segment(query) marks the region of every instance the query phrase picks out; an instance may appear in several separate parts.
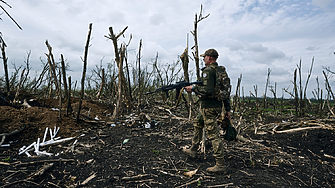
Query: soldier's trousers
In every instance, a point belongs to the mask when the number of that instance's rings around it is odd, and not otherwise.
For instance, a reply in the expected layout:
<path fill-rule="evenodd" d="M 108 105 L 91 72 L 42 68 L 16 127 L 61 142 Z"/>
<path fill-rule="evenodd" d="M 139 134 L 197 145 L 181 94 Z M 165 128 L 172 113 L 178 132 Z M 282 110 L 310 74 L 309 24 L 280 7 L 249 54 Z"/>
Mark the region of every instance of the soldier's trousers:
<path fill-rule="evenodd" d="M 214 154 L 213 154 L 216 159 L 223 159 L 224 157 L 223 142 L 221 138 L 220 137 L 219 130 L 217 122 L 218 115 L 221 114 L 221 108 L 201 108 L 199 113 L 197 117 L 193 122 L 194 126 L 194 136 L 192 140 L 192 148 L 193 150 L 198 149 L 200 142 L 202 139 L 202 131 L 205 126 L 205 128 L 206 132 L 209 139 L 211 140 Z"/>

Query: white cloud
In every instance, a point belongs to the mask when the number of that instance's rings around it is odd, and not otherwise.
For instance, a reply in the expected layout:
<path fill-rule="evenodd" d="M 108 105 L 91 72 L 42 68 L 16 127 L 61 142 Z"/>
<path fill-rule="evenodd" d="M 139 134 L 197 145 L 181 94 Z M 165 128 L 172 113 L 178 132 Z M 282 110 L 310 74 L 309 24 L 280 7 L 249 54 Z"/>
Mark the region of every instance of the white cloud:
<path fill-rule="evenodd" d="M 334 1 L 330 0 L 312 0 L 312 3 L 322 8 L 326 9 L 330 6 L 328 5 L 334 5 Z"/>
<path fill-rule="evenodd" d="M 292 75 L 297 63 L 302 59 L 304 75 L 306 74 L 313 56 L 315 57 L 315 65 L 313 71 L 313 76 L 322 78 L 322 66 L 334 67 L 334 52 L 335 8 L 335 1 L 327 0 L 238 0 L 234 1 L 228 0 L 161 1 L 147 0 L 117 1 L 67 0 L 69 1 L 55 0 L 44 1 L 40 0 L 17 0 L 9 3 L 13 8 L 7 10 L 23 28 L 23 32 L 19 30 L 11 20 L 4 15 L 0 15 L 3 20 L 0 24 L 2 34 L 8 46 L 7 53 L 10 62 L 22 64 L 28 51 L 32 49 L 31 62 L 34 70 L 40 69 L 40 57 L 45 60 L 46 47 L 44 41 L 48 39 L 53 48 L 56 60 L 62 53 L 68 61 L 73 72 L 69 72 L 74 79 L 80 79 L 82 64 L 80 57 L 83 56 L 89 23 L 93 23 L 91 46 L 89 50 L 89 68 L 100 62 L 103 57 L 105 65 L 114 59 L 114 51 L 112 42 L 103 36 L 109 33 L 108 28 L 112 26 L 115 33 L 119 33 L 122 29 L 128 26 L 125 36 L 120 38 L 119 42 L 128 42 L 131 33 L 133 38 L 128 48 L 129 52 L 129 62 L 134 63 L 138 52 L 139 40 L 143 40 L 142 58 L 140 62 L 149 63 L 159 53 L 160 62 L 166 64 L 176 61 L 178 57 L 186 47 L 187 33 L 189 34 L 189 47 L 193 46 L 193 37 L 189 32 L 193 30 L 195 13 L 199 14 L 200 7 L 203 3 L 203 16 L 210 14 L 208 18 L 198 23 L 198 38 L 200 54 L 209 48 L 216 48 L 220 53 L 219 62 L 226 66 L 234 87 L 237 79 L 242 72 L 243 76 L 242 82 L 246 91 L 253 90 L 253 85 L 258 85 L 260 90 L 264 87 L 268 68 L 272 68 L 273 82 L 278 82 L 278 88 L 286 87 L 291 84 Z M 194 63 L 190 62 L 190 70 L 194 70 Z"/>

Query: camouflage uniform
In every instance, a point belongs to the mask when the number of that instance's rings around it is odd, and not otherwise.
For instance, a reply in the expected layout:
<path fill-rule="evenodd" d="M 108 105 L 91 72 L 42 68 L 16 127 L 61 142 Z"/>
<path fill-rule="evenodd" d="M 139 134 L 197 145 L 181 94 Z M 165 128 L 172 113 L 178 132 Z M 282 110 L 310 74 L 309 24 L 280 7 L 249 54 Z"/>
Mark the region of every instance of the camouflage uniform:
<path fill-rule="evenodd" d="M 202 69 L 202 76 L 203 86 L 195 86 L 191 89 L 200 97 L 200 112 L 196 119 L 193 121 L 194 127 L 194 136 L 192 140 L 192 145 L 191 150 L 195 151 L 197 150 L 202 139 L 202 130 L 204 126 L 208 136 L 212 143 L 214 154 L 213 154 L 216 160 L 224 160 L 224 156 L 223 143 L 220 137 L 218 125 L 216 120 L 221 113 L 222 109 L 222 102 L 217 100 L 214 96 L 214 93 L 216 81 L 216 72 L 215 68 L 219 65 L 215 62 L 206 67 Z M 230 106 L 229 99 L 223 100 L 224 106 L 226 111 L 230 111 Z"/>

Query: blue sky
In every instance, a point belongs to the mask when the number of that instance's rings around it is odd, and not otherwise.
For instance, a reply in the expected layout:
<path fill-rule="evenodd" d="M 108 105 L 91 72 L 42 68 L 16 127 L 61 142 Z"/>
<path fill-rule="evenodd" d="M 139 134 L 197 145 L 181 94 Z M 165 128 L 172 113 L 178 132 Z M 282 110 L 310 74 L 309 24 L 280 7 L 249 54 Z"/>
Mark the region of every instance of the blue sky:
<path fill-rule="evenodd" d="M 304 86 L 313 56 L 315 60 L 312 75 L 308 89 L 308 96 L 313 97 L 311 91 L 316 89 L 316 77 L 320 79 L 320 84 L 323 88 L 323 80 L 322 67 L 329 67 L 335 71 L 335 4 L 334 0 L 190 0 L 173 1 L 169 0 L 156 1 L 152 0 L 115 1 L 71 0 L 66 1 L 56 0 L 17 0 L 9 2 L 12 8 L 7 10 L 24 29 L 20 31 L 11 20 L 3 14 L 0 23 L 0 30 L 8 46 L 6 50 L 10 62 L 14 62 L 17 66 L 23 64 L 29 50 L 33 53 L 30 60 L 33 72 L 41 69 L 40 57 L 46 61 L 46 54 L 45 40 L 47 39 L 53 48 L 56 59 L 62 54 L 70 65 L 71 71 L 67 73 L 73 80 L 81 78 L 82 66 L 82 61 L 89 23 L 93 23 L 91 46 L 89 50 L 88 73 L 104 58 L 104 66 L 114 58 L 113 47 L 111 41 L 107 41 L 104 35 L 108 34 L 110 25 L 117 32 L 128 26 L 125 36 L 121 41 L 128 42 L 130 34 L 134 35 L 129 47 L 129 59 L 131 63 L 135 61 L 140 39 L 143 40 L 142 60 L 143 64 L 150 63 L 158 51 L 161 64 L 169 64 L 176 60 L 186 47 L 186 37 L 189 32 L 189 46 L 193 46 L 193 39 L 190 33 L 193 28 L 195 13 L 199 13 L 201 3 L 204 15 L 211 14 L 208 18 L 199 23 L 199 51 L 203 52 L 210 47 L 218 50 L 220 55 L 218 62 L 226 67 L 232 82 L 233 90 L 235 90 L 237 79 L 241 73 L 245 95 L 249 95 L 249 91 L 254 92 L 253 86 L 258 85 L 258 96 L 264 93 L 268 69 L 271 68 L 271 85 L 277 84 L 278 96 L 282 95 L 282 88 L 292 88 L 293 73 L 301 58 Z M 194 70 L 194 62 L 190 61 L 190 70 Z M 331 86 L 335 87 L 334 81 L 331 77 Z M 0 77 L 5 74 L 0 71 Z M 286 98 L 290 96 L 285 93 Z M 3 69 L 1 62 L 0 68 Z"/>

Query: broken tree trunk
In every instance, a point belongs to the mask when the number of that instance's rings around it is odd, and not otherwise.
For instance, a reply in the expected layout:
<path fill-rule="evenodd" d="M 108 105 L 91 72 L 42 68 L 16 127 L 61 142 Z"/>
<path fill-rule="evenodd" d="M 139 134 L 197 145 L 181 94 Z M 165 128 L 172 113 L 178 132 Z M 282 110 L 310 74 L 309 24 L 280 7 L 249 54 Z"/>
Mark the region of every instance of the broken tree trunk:
<path fill-rule="evenodd" d="M 335 98 L 330 85 L 328 79 L 328 77 L 327 77 L 325 72 L 323 70 L 323 74 L 325 78 L 326 82 L 327 85 L 326 85 L 333 98 L 334 101 L 335 99 Z"/>
<path fill-rule="evenodd" d="M 86 73 L 87 65 L 87 59 L 88 53 L 89 43 L 91 39 L 92 23 L 91 24 L 90 22 L 89 27 L 88 35 L 85 48 L 84 59 L 83 61 L 84 63 L 83 71 L 81 83 L 81 93 L 79 101 L 78 109 L 77 114 L 76 121 L 78 124 L 80 112 L 82 103 L 82 101 L 84 94 L 84 86 Z"/>
<path fill-rule="evenodd" d="M 189 82 L 188 66 L 189 62 L 188 51 L 188 36 L 187 38 L 187 46 L 184 51 L 180 58 L 182 62 L 184 73 L 185 81 Z M 190 110 L 189 111 L 189 120 L 191 119 L 191 115 L 192 109 L 191 107 L 193 103 L 192 96 L 192 94 L 190 93 L 188 93 L 188 104 L 186 100 L 186 109 Z M 183 95 L 182 92 L 184 90 L 180 90 L 180 94 L 178 95 Z M 179 102 L 179 99 L 178 100 Z"/>
<path fill-rule="evenodd" d="M 61 122 L 61 117 L 62 103 L 62 93 L 60 88 L 59 93 L 59 119 Z M 59 68 L 59 84 L 61 87 L 61 71 Z"/>
<path fill-rule="evenodd" d="M 194 46 L 190 49 L 194 49 L 194 52 L 192 52 L 193 56 L 195 60 L 196 66 L 196 70 L 197 80 L 200 80 L 200 75 L 199 58 L 198 41 L 197 35 L 198 23 L 202 20 L 207 18 L 210 14 L 209 14 L 204 17 L 202 15 L 202 6 L 201 4 L 201 8 L 199 16 L 199 18 L 196 13 L 195 15 L 194 28 L 193 32 L 192 30 L 191 32 L 194 37 Z"/>
<path fill-rule="evenodd" d="M 117 64 L 119 70 L 118 81 L 118 97 L 115 109 L 113 113 L 113 119 L 117 119 L 119 115 L 120 106 L 122 101 L 122 89 L 125 88 L 126 88 L 126 86 L 124 82 L 125 78 L 123 72 L 123 60 L 125 56 L 125 46 L 123 45 L 122 44 L 120 50 L 118 47 L 117 41 L 120 36 L 122 36 L 128 27 L 127 25 L 118 35 L 115 35 L 112 27 L 109 27 L 110 34 L 108 35 L 110 36 L 104 36 L 107 38 L 113 41 L 115 56 L 115 60 Z M 125 97 L 128 98 L 126 101 L 128 107 L 132 107 L 131 102 L 126 89 L 125 91 Z"/>
<path fill-rule="evenodd" d="M 308 74 L 304 90 L 304 99 L 303 103 L 305 108 L 308 108 L 307 97 L 307 88 L 309 81 L 310 78 L 312 73 L 312 70 L 314 62 L 314 58 L 313 56 L 311 66 L 309 71 Z"/>
<path fill-rule="evenodd" d="M 71 76 L 69 76 L 68 79 L 69 87 L 67 99 L 67 117 L 69 114 L 70 109 L 72 114 L 72 109 L 70 100 L 71 98 Z"/>
<path fill-rule="evenodd" d="M 64 61 L 63 55 L 61 53 L 61 59 L 62 73 L 63 77 L 64 93 L 65 99 L 69 98 L 68 97 L 68 88 L 66 78 L 65 62 Z"/>
<path fill-rule="evenodd" d="M 18 96 L 20 91 L 21 85 L 23 81 L 24 73 L 26 69 L 24 68 L 21 74 L 20 80 L 18 84 L 17 83 L 16 92 L 13 102 L 14 100 L 14 103 L 17 103 L 18 102 L 17 99 Z"/>
<path fill-rule="evenodd" d="M 195 60 L 196 66 L 196 70 L 197 80 L 200 80 L 201 77 L 200 76 L 199 58 L 199 53 L 198 40 L 197 33 L 198 27 L 198 23 L 202 20 L 207 18 L 210 14 L 209 14 L 204 17 L 202 15 L 202 4 L 201 7 L 199 17 L 195 13 L 194 30 L 192 31 L 191 32 L 194 38 L 194 46 L 190 49 L 194 49 L 194 52 L 192 52 L 193 56 Z M 202 149 L 204 153 L 205 151 L 204 144 L 205 140 L 204 137 L 202 141 L 203 142 Z M 203 135 L 205 135 L 205 128 L 203 128 Z"/>
<path fill-rule="evenodd" d="M 263 103 L 264 101 L 263 107 L 264 109 L 267 108 L 267 99 L 266 101 L 267 95 L 267 90 L 270 79 L 270 76 L 271 70 L 272 69 L 268 68 L 267 80 L 265 90 L 264 96 L 264 100 Z"/>
<path fill-rule="evenodd" d="M 142 43 L 142 39 L 141 38 L 139 46 L 138 61 L 139 70 L 138 74 L 138 78 L 139 94 L 138 99 L 137 112 L 138 116 L 140 113 L 140 108 L 142 95 L 141 88 L 141 70 L 140 66 L 141 54 Z"/>
<path fill-rule="evenodd" d="M 6 45 L 1 36 L 0 37 L 0 45 L 2 53 L 2 57 L 4 65 L 5 77 L 6 83 L 6 87 L 7 95 L 9 95 L 10 91 L 9 81 L 8 70 L 7 62 L 8 58 L 6 56 L 5 49 Z"/>
<path fill-rule="evenodd" d="M 298 91 L 297 84 L 297 69 L 295 69 L 294 74 L 294 89 L 295 97 L 294 95 L 295 101 L 295 116 L 297 119 L 298 115 L 298 113 L 299 107 L 298 109 L 299 103 Z"/>
<path fill-rule="evenodd" d="M 96 96 L 98 98 L 102 97 L 101 96 L 101 94 L 105 84 L 105 75 L 104 68 L 102 68 L 101 73 L 102 74 L 101 77 L 101 84 Z"/>
<path fill-rule="evenodd" d="M 49 52 L 49 54 L 46 54 L 46 55 L 48 59 L 49 68 L 50 74 L 52 78 L 56 88 L 56 94 L 59 90 L 59 89 L 56 73 L 55 67 L 55 63 L 54 58 L 52 52 L 52 48 L 49 44 L 47 39 L 46 42 L 45 42 Z M 50 88 L 52 88 L 51 86 Z"/>

